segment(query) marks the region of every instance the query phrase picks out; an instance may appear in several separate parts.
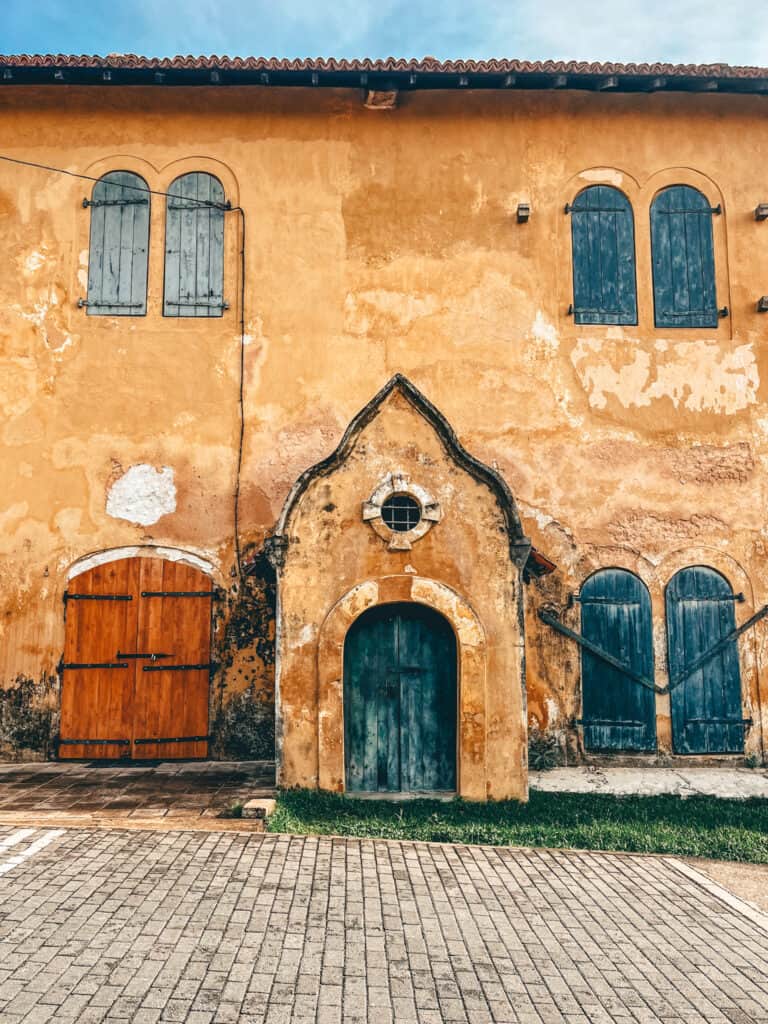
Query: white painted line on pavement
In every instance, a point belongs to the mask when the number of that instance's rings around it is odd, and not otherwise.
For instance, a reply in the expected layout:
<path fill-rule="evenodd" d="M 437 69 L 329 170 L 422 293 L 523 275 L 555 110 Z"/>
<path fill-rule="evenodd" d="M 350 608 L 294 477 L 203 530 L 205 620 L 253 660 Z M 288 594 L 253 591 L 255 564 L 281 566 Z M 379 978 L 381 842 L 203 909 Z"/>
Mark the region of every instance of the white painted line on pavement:
<path fill-rule="evenodd" d="M 32 843 L 21 853 L 12 857 L 8 860 L 0 863 L 0 875 L 5 874 L 13 868 L 19 865 L 51 843 L 60 836 L 64 834 L 64 829 L 50 830 L 46 832 L 39 838 Z"/>
<path fill-rule="evenodd" d="M 36 830 L 33 828 L 19 829 L 0 841 L 0 854 L 7 849 L 14 846 L 33 835 Z"/>

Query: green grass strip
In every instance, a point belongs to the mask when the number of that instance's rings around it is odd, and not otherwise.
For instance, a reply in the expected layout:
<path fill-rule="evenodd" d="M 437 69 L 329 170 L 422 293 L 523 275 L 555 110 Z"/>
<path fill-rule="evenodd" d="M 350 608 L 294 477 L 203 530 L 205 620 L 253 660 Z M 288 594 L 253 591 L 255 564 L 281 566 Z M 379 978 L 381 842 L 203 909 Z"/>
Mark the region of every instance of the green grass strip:
<path fill-rule="evenodd" d="M 710 797 L 648 796 L 623 796 L 532 791 L 528 805 L 512 801 L 477 804 L 456 799 L 448 802 L 429 800 L 390 801 L 354 798 L 305 790 L 282 791 L 268 826 L 270 832 L 281 832 L 492 845 L 533 846 L 666 854 L 768 864 L 768 799 L 752 799 L 741 801 Z"/>

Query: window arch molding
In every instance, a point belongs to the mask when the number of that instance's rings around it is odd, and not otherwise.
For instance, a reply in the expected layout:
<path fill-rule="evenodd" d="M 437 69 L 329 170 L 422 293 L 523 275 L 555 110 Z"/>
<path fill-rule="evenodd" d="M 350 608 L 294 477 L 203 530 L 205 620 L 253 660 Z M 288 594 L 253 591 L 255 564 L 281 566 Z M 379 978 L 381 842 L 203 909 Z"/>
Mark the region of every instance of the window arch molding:
<path fill-rule="evenodd" d="M 167 317 L 219 317 L 229 305 L 224 298 L 224 242 L 226 209 L 232 202 L 226 199 L 224 187 L 218 178 L 206 171 L 188 171 L 174 179 L 168 187 L 165 203 L 165 258 L 163 288 L 163 315 Z"/>
<path fill-rule="evenodd" d="M 638 325 L 635 215 L 631 200 L 622 189 L 611 183 L 589 183 L 580 190 L 566 207 L 571 219 L 571 256 L 573 280 L 573 307 L 574 323 L 581 324 Z"/>
<path fill-rule="evenodd" d="M 240 196 L 238 180 L 230 166 L 222 161 L 200 155 L 190 155 L 170 162 L 162 167 L 158 174 L 158 190 L 167 193 L 173 192 L 174 183 L 188 174 L 206 174 L 217 180 L 223 189 L 224 201 L 235 207 L 239 206 Z M 222 274 L 223 283 L 220 300 L 230 308 L 235 308 L 239 295 L 239 272 L 236 268 L 238 247 L 241 241 L 242 224 L 238 216 L 224 213 L 223 217 Z M 168 311 L 167 299 L 178 299 L 176 295 L 166 293 L 168 200 L 158 196 L 157 211 L 162 220 L 158 227 L 164 245 L 157 247 L 157 265 L 158 281 L 162 281 L 162 297 L 159 301 L 160 311 L 171 320 L 178 319 L 183 320 L 185 328 L 189 326 L 189 319 L 199 317 L 207 319 L 227 314 L 225 308 L 195 307 L 183 315 Z M 209 302 L 211 296 L 198 296 Z"/>
<path fill-rule="evenodd" d="M 686 324 L 686 336 L 692 334 L 709 338 L 732 336 L 731 303 L 728 263 L 728 207 L 719 185 L 708 175 L 689 167 L 676 166 L 662 169 L 654 173 L 643 183 L 638 200 L 637 212 L 642 202 L 642 223 L 638 220 L 638 258 L 646 294 L 643 300 L 644 318 L 648 328 L 658 334 L 670 330 L 674 335 L 678 335 L 677 329 L 656 324 L 654 301 L 653 274 L 653 254 L 651 246 L 651 211 L 655 198 L 666 189 L 673 186 L 686 186 L 700 192 L 712 208 L 720 206 L 721 214 L 711 216 L 713 244 L 715 293 L 718 309 L 727 308 L 729 316 L 717 318 L 716 325 L 705 327 Z"/>
<path fill-rule="evenodd" d="M 121 316 L 143 316 L 147 311 L 148 273 L 151 206 L 150 186 L 145 178 L 132 170 L 116 169 L 104 173 L 93 184 L 90 195 L 82 204 L 90 210 L 87 286 L 87 298 L 80 301 L 90 315 Z"/>
<path fill-rule="evenodd" d="M 589 188 L 602 187 L 614 190 L 624 197 L 632 211 L 634 243 L 635 308 L 644 318 L 646 305 L 642 290 L 644 273 L 640 247 L 643 225 L 643 210 L 640 184 L 636 177 L 623 168 L 607 165 L 583 168 L 561 183 L 558 196 L 557 239 L 557 293 L 559 297 L 559 321 L 566 332 L 582 332 L 586 329 L 601 331 L 616 325 L 587 322 L 578 324 L 575 312 L 573 241 L 573 221 L 571 208 Z M 638 316 L 623 318 L 632 322 L 621 324 L 622 329 L 631 335 L 638 331 Z"/>

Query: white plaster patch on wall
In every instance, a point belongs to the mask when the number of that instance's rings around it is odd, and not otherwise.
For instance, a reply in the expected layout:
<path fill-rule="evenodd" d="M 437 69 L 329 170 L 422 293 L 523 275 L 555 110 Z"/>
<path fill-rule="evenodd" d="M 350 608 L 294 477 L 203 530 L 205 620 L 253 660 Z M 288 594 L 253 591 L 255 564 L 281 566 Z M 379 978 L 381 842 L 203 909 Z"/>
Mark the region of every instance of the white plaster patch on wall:
<path fill-rule="evenodd" d="M 708 411 L 729 414 L 740 411 L 756 403 L 759 377 L 752 344 L 740 345 L 728 353 L 718 343 L 677 342 L 672 358 L 657 367 L 657 379 L 648 392 L 652 398 L 666 396 L 671 397 L 676 406 L 682 404 L 688 410 L 698 412 Z"/>
<path fill-rule="evenodd" d="M 141 549 L 135 545 L 96 552 L 79 560 L 67 570 L 67 580 L 70 580 L 95 567 L 121 559 L 134 557 L 138 555 Z M 60 561 L 60 568 L 64 567 Z"/>
<path fill-rule="evenodd" d="M 547 712 L 547 723 L 548 727 L 554 727 L 557 723 L 560 716 L 560 709 L 558 704 L 553 698 L 546 698 L 545 704 Z"/>
<path fill-rule="evenodd" d="M 586 181 L 595 182 L 607 183 L 619 188 L 623 182 L 623 174 L 613 168 L 593 168 L 579 173 L 579 178 Z"/>
<path fill-rule="evenodd" d="M 317 628 L 315 624 L 311 623 L 307 623 L 300 630 L 291 646 L 293 648 L 298 648 L 314 642 L 317 635 Z"/>
<path fill-rule="evenodd" d="M 553 354 L 556 352 L 559 346 L 559 340 L 556 327 L 546 319 L 541 310 L 538 310 L 531 326 L 530 336 L 534 341 L 538 342 L 544 347 L 550 349 Z"/>
<path fill-rule="evenodd" d="M 47 258 L 46 253 L 47 246 L 43 245 L 40 250 L 34 251 L 27 256 L 24 262 L 24 269 L 27 274 L 32 274 L 41 268 L 45 263 Z"/>
<path fill-rule="evenodd" d="M 214 566 L 212 562 L 192 553 L 179 549 L 163 547 L 156 547 L 151 553 L 166 560 L 174 562 L 178 562 L 189 565 L 200 570 L 208 575 L 212 575 L 214 571 Z"/>
<path fill-rule="evenodd" d="M 746 344 L 725 352 L 717 342 L 694 341 L 655 343 L 659 355 L 652 373 L 650 354 L 630 343 L 608 345 L 598 339 L 580 339 L 570 356 L 593 407 L 605 408 L 609 395 L 614 396 L 625 408 L 649 406 L 654 399 L 669 398 L 677 408 L 681 406 L 691 411 L 731 414 L 742 410 L 756 402 L 759 376 L 752 345 Z"/>
<path fill-rule="evenodd" d="M 176 508 L 176 491 L 173 468 L 165 466 L 158 470 L 147 464 L 137 464 L 129 468 L 109 489 L 106 502 L 106 511 L 109 516 L 145 526 L 153 524 L 165 515 L 174 512 Z"/>
<path fill-rule="evenodd" d="M 625 354 L 612 345 L 611 350 L 616 357 L 612 362 L 608 362 L 607 353 L 603 351 L 606 347 L 600 339 L 579 339 L 571 355 L 571 360 L 588 394 L 590 406 L 603 409 L 607 404 L 607 395 L 614 395 L 625 407 L 650 405 L 650 398 L 645 391 L 650 371 L 650 355 L 641 349 L 628 350 L 629 359 L 622 365 L 621 358 Z"/>

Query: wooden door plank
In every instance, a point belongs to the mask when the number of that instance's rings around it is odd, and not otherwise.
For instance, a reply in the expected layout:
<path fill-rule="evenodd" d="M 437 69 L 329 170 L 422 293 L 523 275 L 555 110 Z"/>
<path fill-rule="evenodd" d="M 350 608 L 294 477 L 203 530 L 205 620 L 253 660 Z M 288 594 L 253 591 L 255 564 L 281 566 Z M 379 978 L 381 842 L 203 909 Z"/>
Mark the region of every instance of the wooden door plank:
<path fill-rule="evenodd" d="M 135 589 L 137 581 L 132 559 L 123 559 L 93 569 L 69 582 L 68 593 L 75 595 L 97 595 L 120 594 L 131 597 L 131 601 L 91 600 L 70 600 L 67 605 L 64 658 L 65 664 L 98 664 L 121 663 L 128 665 L 123 669 L 89 668 L 63 670 L 60 738 L 65 741 L 76 739 L 100 740 L 109 739 L 130 740 L 131 702 L 135 669 L 130 661 L 120 662 L 116 654 L 135 643 L 136 617 Z M 63 758 L 109 759 L 125 757 L 130 749 L 130 744 L 73 744 L 64 742 L 58 753 Z"/>

